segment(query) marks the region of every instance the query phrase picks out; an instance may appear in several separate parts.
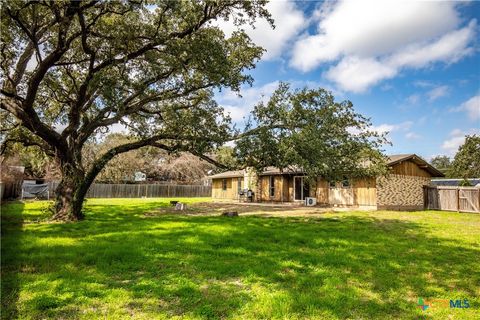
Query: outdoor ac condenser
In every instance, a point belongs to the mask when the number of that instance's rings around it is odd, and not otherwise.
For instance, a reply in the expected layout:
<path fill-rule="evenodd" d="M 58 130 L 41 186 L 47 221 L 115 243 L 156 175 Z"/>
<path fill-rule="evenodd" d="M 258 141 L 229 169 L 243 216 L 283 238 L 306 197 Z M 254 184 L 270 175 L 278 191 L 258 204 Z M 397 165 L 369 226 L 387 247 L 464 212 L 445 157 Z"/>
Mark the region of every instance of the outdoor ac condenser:
<path fill-rule="evenodd" d="M 312 197 L 306 197 L 305 200 L 305 205 L 308 206 L 315 206 L 316 204 L 316 198 Z"/>

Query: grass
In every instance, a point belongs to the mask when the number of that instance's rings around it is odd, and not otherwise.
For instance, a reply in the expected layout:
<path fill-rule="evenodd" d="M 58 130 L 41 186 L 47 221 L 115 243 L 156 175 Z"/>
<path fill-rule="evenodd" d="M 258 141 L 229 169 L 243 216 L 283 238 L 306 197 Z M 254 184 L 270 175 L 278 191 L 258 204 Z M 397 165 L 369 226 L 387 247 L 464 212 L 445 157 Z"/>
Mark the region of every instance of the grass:
<path fill-rule="evenodd" d="M 86 220 L 78 223 L 62 224 L 45 222 L 47 202 L 10 203 L 2 207 L 2 319 L 11 319 L 309 319 L 478 319 L 480 303 L 480 215 L 443 212 L 348 212 L 286 217 L 245 216 L 230 218 L 208 215 L 179 215 L 167 210 L 169 199 L 91 199 L 86 204 Z M 424 311 L 417 307 L 419 297 L 426 299 L 468 299 L 471 308 L 453 309 L 436 304 Z M 188 212 L 195 213 L 196 202 L 206 199 L 183 199 L 192 209 Z"/>

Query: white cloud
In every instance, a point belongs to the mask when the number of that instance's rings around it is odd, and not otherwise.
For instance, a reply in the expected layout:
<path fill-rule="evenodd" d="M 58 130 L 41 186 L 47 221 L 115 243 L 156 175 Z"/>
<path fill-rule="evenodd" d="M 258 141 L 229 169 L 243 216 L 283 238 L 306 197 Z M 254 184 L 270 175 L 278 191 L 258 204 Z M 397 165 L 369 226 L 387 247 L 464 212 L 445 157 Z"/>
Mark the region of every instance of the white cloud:
<path fill-rule="evenodd" d="M 355 92 L 363 92 L 369 87 L 377 83 L 381 80 L 394 77 L 397 73 L 395 69 L 381 63 L 374 59 L 369 58 L 367 59 L 363 59 L 356 57 L 348 57 L 341 60 L 339 64 L 331 68 L 326 72 L 325 77 L 329 80 L 336 83 L 338 85 L 344 90 Z"/>
<path fill-rule="evenodd" d="M 233 121 L 236 122 L 240 121 L 247 118 L 248 115 L 251 110 L 250 106 L 245 106 L 245 107 L 229 105 L 223 105 L 224 110 L 226 114 L 229 114 Z"/>
<path fill-rule="evenodd" d="M 412 140 L 418 139 L 422 137 L 420 135 L 413 132 L 408 132 L 405 134 L 405 138 Z"/>
<path fill-rule="evenodd" d="M 275 28 L 274 30 L 265 19 L 259 20 L 254 23 L 255 28 L 248 25 L 241 26 L 253 41 L 267 50 L 262 59 L 269 60 L 280 57 L 289 43 L 295 37 L 307 26 L 307 20 L 302 11 L 297 8 L 295 2 L 285 1 L 271 1 L 265 6 L 274 20 Z M 233 31 L 238 30 L 231 20 L 229 21 L 220 21 L 216 24 L 223 30 L 227 36 L 231 35 Z"/>
<path fill-rule="evenodd" d="M 480 120 L 480 95 L 477 95 L 464 102 L 458 107 L 452 109 L 450 110 L 454 112 L 463 111 L 467 112 L 468 115 L 470 120 L 475 121 Z"/>
<path fill-rule="evenodd" d="M 388 91 L 394 88 L 393 85 L 386 83 L 388 84 L 384 84 L 381 88 L 382 91 Z"/>
<path fill-rule="evenodd" d="M 467 26 L 461 29 L 452 31 L 446 34 L 430 43 L 415 43 L 409 46 L 392 56 L 388 61 L 391 64 L 403 67 L 405 66 L 418 68 L 423 67 L 431 63 L 439 61 L 450 63 L 456 62 L 465 56 L 472 53 L 473 49 L 468 46 L 475 36 L 476 20 L 472 20 Z"/>
<path fill-rule="evenodd" d="M 315 16 L 319 17 L 317 34 L 307 35 L 297 41 L 294 47 L 291 65 L 301 71 L 309 71 L 327 62 L 337 63 L 327 71 L 325 76 L 343 89 L 355 92 L 362 92 L 383 80 L 395 77 L 403 68 L 422 68 L 436 62 L 453 63 L 472 52 L 469 46 L 475 36 L 476 20 L 470 21 L 467 26 L 460 28 L 461 19 L 457 10 L 458 2 L 410 1 L 350 1 L 346 0 L 336 3 L 327 2 Z"/>
<path fill-rule="evenodd" d="M 58 124 L 54 124 L 53 127 L 56 132 L 61 134 L 63 131 L 67 126 L 68 125 L 64 124 L 56 123 Z"/>
<path fill-rule="evenodd" d="M 420 117 L 417 121 L 417 124 L 420 125 L 424 125 L 427 121 L 430 118 L 426 116 L 424 116 Z"/>
<path fill-rule="evenodd" d="M 128 127 L 121 123 L 116 123 L 114 124 L 109 126 L 108 129 L 110 133 L 124 133 L 124 134 L 128 133 L 129 129 Z"/>
<path fill-rule="evenodd" d="M 465 135 L 470 134 L 480 134 L 480 130 L 478 129 L 471 129 L 467 132 L 465 132 L 459 129 L 455 129 L 451 131 L 451 132 L 448 139 L 444 141 L 441 147 L 446 152 L 448 156 L 454 156 L 458 150 L 459 147 L 464 144 L 465 139 Z"/>
<path fill-rule="evenodd" d="M 440 98 L 448 95 L 449 93 L 450 88 L 448 86 L 444 85 L 442 86 L 438 86 L 427 92 L 427 95 L 430 102 L 432 102 Z"/>
<path fill-rule="evenodd" d="M 266 102 L 278 87 L 280 83 L 279 81 L 273 81 L 260 86 L 247 87 L 243 87 L 240 92 L 240 96 L 234 91 L 227 89 L 220 92 L 215 97 L 217 102 L 224 108 L 226 113 L 230 114 L 233 121 L 238 123 L 245 119 L 247 119 L 254 106 L 261 101 Z M 331 92 L 335 96 L 336 100 L 346 99 L 343 92 L 336 90 L 325 83 L 315 81 L 303 80 L 291 80 L 286 82 L 288 82 L 291 89 L 301 89 L 305 88 L 315 89 L 322 88 Z"/>
<path fill-rule="evenodd" d="M 409 96 L 406 99 L 407 103 L 411 105 L 415 105 L 416 104 L 420 101 L 421 97 L 419 94 L 413 94 Z"/>
<path fill-rule="evenodd" d="M 465 137 L 462 132 L 462 134 L 458 135 L 452 132 L 449 139 L 445 140 L 442 145 L 442 149 L 446 151 L 448 155 L 454 155 L 457 151 L 459 147 L 463 144 L 465 140 Z"/>
<path fill-rule="evenodd" d="M 389 132 L 390 133 L 394 131 L 403 131 L 408 130 L 412 127 L 413 123 L 412 121 L 406 121 L 401 123 L 395 124 L 381 124 L 377 126 L 371 126 L 370 129 L 371 131 L 375 131 L 381 134 Z"/>
<path fill-rule="evenodd" d="M 417 80 L 413 82 L 413 84 L 414 86 L 424 88 L 432 87 L 435 85 L 432 82 L 424 80 Z"/>
<path fill-rule="evenodd" d="M 279 85 L 279 81 L 274 81 L 259 87 L 248 87 L 241 90 L 241 97 L 235 92 L 228 89 L 218 95 L 217 100 L 224 108 L 226 113 L 230 114 L 234 122 L 239 122 L 248 116 L 248 115 L 256 104 L 260 101 L 266 101 Z"/>

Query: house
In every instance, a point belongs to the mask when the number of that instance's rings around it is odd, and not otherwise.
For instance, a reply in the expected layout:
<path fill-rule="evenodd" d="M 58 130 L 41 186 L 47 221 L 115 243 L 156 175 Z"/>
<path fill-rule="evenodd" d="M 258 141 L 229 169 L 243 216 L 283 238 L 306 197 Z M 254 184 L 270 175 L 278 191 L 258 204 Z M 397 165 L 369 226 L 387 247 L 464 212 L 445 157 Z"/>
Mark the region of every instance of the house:
<path fill-rule="evenodd" d="M 433 177 L 444 177 L 442 173 L 414 153 L 388 156 L 388 164 L 391 172 L 386 176 L 347 180 L 339 182 L 330 182 L 319 177 L 315 183 L 307 183 L 306 178 L 300 169 L 286 169 L 282 171 L 271 166 L 258 174 L 251 170 L 228 171 L 210 176 L 212 180 L 212 199 L 240 200 L 242 191 L 248 188 L 254 192 L 253 202 L 303 202 L 306 197 L 315 197 L 318 205 L 337 206 L 350 206 L 375 209 L 410 210 L 423 209 L 423 186 L 429 185 Z"/>

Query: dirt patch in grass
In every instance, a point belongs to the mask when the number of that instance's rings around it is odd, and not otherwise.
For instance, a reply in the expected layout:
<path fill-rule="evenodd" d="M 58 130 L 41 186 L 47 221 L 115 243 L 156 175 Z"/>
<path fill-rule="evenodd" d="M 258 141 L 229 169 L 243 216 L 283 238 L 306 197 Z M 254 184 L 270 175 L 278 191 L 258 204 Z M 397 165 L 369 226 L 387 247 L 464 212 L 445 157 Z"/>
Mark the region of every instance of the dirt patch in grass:
<path fill-rule="evenodd" d="M 145 216 L 154 216 L 164 214 L 198 215 L 211 216 L 216 216 L 220 215 L 224 212 L 229 212 L 234 211 L 243 216 L 248 215 L 255 215 L 277 217 L 320 217 L 326 214 L 349 210 L 346 208 L 341 208 L 333 210 L 332 208 L 310 207 L 291 205 L 252 204 L 217 202 L 204 202 L 200 203 L 189 204 L 185 210 L 179 211 L 173 207 L 161 208 L 154 210 L 145 213 Z"/>

